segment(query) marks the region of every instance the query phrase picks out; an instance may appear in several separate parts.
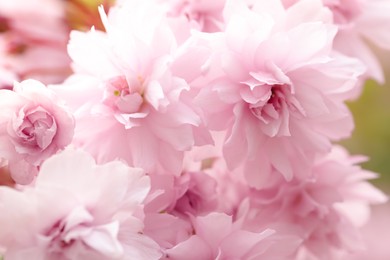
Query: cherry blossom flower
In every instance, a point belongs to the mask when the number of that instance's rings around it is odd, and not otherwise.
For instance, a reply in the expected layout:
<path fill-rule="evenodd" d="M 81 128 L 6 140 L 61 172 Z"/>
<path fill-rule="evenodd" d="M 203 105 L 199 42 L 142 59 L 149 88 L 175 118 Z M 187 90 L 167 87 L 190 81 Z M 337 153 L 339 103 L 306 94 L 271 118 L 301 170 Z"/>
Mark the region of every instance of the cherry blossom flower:
<path fill-rule="evenodd" d="M 175 50 L 180 49 L 162 11 L 148 1 L 142 2 L 130 1 L 111 9 L 108 17 L 101 11 L 102 19 L 108 33 L 92 30 L 87 33 L 73 32 L 68 49 L 76 73 L 60 86 L 53 86 L 54 90 L 69 103 L 76 115 L 75 144 L 88 150 L 100 162 L 106 162 L 118 158 L 125 159 L 130 165 L 144 168 L 148 171 L 162 170 L 177 175 L 181 170 L 184 151 L 188 150 L 193 146 L 212 142 L 207 130 L 203 127 L 200 117 L 190 103 L 186 103 L 181 94 L 190 89 L 185 80 L 172 74 L 170 67 L 175 58 Z M 138 24 L 145 24 L 141 28 Z"/>
<path fill-rule="evenodd" d="M 5 187 L 0 187 L 0 207 L 2 212 L 0 219 L 2 230 L 0 234 L 0 247 L 6 248 L 4 256 L 7 259 L 22 259 L 27 257 L 37 259 L 157 259 L 161 256 L 158 245 L 147 236 L 143 235 L 142 204 L 150 188 L 149 178 L 145 176 L 142 170 L 131 168 L 120 162 L 111 162 L 104 165 L 96 165 L 92 157 L 88 154 L 80 150 L 69 149 L 46 160 L 42 166 L 34 187 L 28 187 L 21 191 L 16 190 Z M 94 187 L 91 190 L 85 187 Z"/>
<path fill-rule="evenodd" d="M 33 80 L 27 80 L 20 83 L 15 83 L 13 91 L 9 90 L 0 90 L 0 157 L 7 159 L 12 177 L 17 183 L 24 184 L 30 183 L 33 179 L 37 172 L 37 167 L 46 159 L 72 142 L 74 126 L 74 121 L 73 117 L 61 100 L 56 95 L 40 82 Z"/>
<path fill-rule="evenodd" d="M 304 168 L 309 166 L 315 154 L 327 153 L 331 148 L 330 140 L 338 140 L 349 136 L 353 127 L 352 117 L 344 103 L 357 83 L 364 70 L 363 66 L 356 60 L 341 56 L 332 51 L 332 44 L 336 29 L 331 22 L 331 13 L 318 1 L 303 1 L 285 10 L 278 0 L 270 6 L 259 0 L 251 9 L 242 1 L 230 1 L 225 9 L 226 29 L 223 33 L 211 35 L 199 35 L 199 42 L 212 49 L 213 54 L 207 64 L 209 71 L 208 82 L 199 84 L 200 93 L 196 99 L 197 104 L 204 108 L 206 119 L 210 128 L 216 130 L 228 130 L 223 149 L 224 156 L 230 169 L 245 165 L 246 177 L 249 185 L 259 188 L 264 184 L 264 178 L 272 169 L 276 169 L 288 180 L 292 179 L 294 173 L 305 172 Z"/>
<path fill-rule="evenodd" d="M 334 147 L 330 154 L 322 158 L 317 158 L 312 168 L 312 176 L 304 181 L 295 181 L 287 182 L 282 179 L 272 187 L 258 191 L 254 190 L 243 203 L 238 213 L 238 218 L 244 217 L 248 230 L 260 230 L 266 227 L 274 229 L 282 233 L 297 235 L 303 239 L 303 245 L 300 249 L 298 259 L 312 259 L 308 257 L 313 255 L 315 259 L 335 259 L 339 256 L 360 251 L 365 247 L 358 231 L 369 219 L 369 205 L 387 202 L 387 197 L 366 180 L 377 177 L 374 173 L 363 170 L 356 164 L 361 162 L 365 159 L 360 156 L 349 156 L 345 150 L 340 147 Z"/>

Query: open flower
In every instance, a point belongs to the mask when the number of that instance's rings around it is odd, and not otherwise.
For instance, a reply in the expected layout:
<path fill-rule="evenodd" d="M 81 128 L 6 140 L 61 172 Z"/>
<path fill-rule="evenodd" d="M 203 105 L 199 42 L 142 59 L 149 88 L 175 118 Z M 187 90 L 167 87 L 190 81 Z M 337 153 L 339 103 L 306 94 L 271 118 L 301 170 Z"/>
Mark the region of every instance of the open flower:
<path fill-rule="evenodd" d="M 150 188 L 149 178 L 139 169 L 130 168 L 121 162 L 113 162 L 103 165 L 96 165 L 92 157 L 83 151 L 69 149 L 46 160 L 42 166 L 34 187 L 27 187 L 22 191 L 13 190 L 7 187 L 0 187 L 0 207 L 1 211 L 0 222 L 2 229 L 0 233 L 0 248 L 5 248 L 4 258 L 9 259 L 22 259 L 26 257 L 33 259 L 73 259 L 158 259 L 160 255 L 158 245 L 142 234 L 143 226 L 143 201 L 148 193 Z"/>
<path fill-rule="evenodd" d="M 352 118 L 348 109 L 343 102 L 350 94 L 364 71 L 364 67 L 356 60 L 332 52 L 332 44 L 337 29 L 331 22 L 331 15 L 328 9 L 323 7 L 319 1 L 302 1 L 286 10 L 279 1 L 274 1 L 272 6 L 260 0 L 250 9 L 244 1 L 230 1 L 224 11 L 227 26 L 224 32 L 209 36 L 199 35 L 200 41 L 213 50 L 209 63 L 209 82 L 200 87 L 200 93 L 196 102 L 203 107 L 209 127 L 215 130 L 228 130 L 223 149 L 224 156 L 230 169 L 244 165 L 248 184 L 261 189 L 267 176 L 274 168 L 288 180 L 292 180 L 294 172 L 306 172 L 315 154 L 328 152 L 331 147 L 331 141 L 349 136 L 353 128 Z"/>
<path fill-rule="evenodd" d="M 299 253 L 305 256 L 297 259 L 311 259 L 309 255 L 316 256 L 312 259 L 338 259 L 337 255 L 352 253 L 362 250 L 364 247 L 359 228 L 368 221 L 370 213 L 370 204 L 380 204 L 387 201 L 387 196 L 367 181 L 377 177 L 375 173 L 361 169 L 357 164 L 362 162 L 366 159 L 361 156 L 351 156 L 341 147 L 335 146 L 328 155 L 317 158 L 311 167 L 311 176 L 304 181 L 296 179 L 288 183 L 282 178 L 271 187 L 260 191 L 252 189 L 252 194 L 248 195 L 241 206 L 237 217 L 245 217 L 245 227 L 251 230 L 261 229 L 265 227 L 269 227 L 277 230 L 283 230 L 282 233 L 298 235 L 304 240 Z"/>
<path fill-rule="evenodd" d="M 68 145 L 71 141 L 73 136 L 74 122 L 73 117 L 61 101 L 53 92 L 48 89 L 40 82 L 32 80 L 27 80 L 20 83 L 15 83 L 14 91 L 8 90 L 0 90 L 0 157 L 4 158 L 8 160 L 12 176 L 16 182 L 23 184 L 31 182 L 37 171 L 36 167 L 40 165 L 43 161 Z"/>
<path fill-rule="evenodd" d="M 181 170 L 184 151 L 188 150 L 194 145 L 212 141 L 202 124 L 198 114 L 181 95 L 190 88 L 184 79 L 173 74 L 171 68 L 178 46 L 174 33 L 164 16 L 164 12 L 150 2 L 128 1 L 111 9 L 107 17 L 103 10 L 100 10 L 107 33 L 93 30 L 87 33 L 73 32 L 68 49 L 75 69 L 75 74 L 62 85 L 53 87 L 58 94 L 66 99 L 75 113 L 76 125 L 74 143 L 89 151 L 100 162 L 106 162 L 118 158 L 125 159 L 131 166 L 141 167 L 150 172 L 159 169 L 178 175 Z"/>

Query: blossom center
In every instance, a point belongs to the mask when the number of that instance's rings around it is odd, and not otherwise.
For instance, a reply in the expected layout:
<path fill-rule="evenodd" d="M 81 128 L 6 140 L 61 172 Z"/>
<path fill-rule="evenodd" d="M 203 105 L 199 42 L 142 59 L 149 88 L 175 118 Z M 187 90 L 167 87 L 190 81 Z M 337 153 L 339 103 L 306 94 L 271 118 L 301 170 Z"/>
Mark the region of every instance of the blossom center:
<path fill-rule="evenodd" d="M 138 76 L 136 80 L 131 80 L 131 85 L 129 82 L 124 76 L 119 76 L 109 80 L 107 83 L 107 96 L 105 99 L 105 104 L 109 106 L 119 113 L 127 114 L 131 114 L 139 112 L 144 102 L 143 93 L 142 93 L 144 81 L 142 77 Z"/>
<path fill-rule="evenodd" d="M 251 112 L 260 122 L 263 130 L 267 135 L 271 136 L 290 136 L 289 126 L 290 116 L 292 115 L 296 117 L 304 116 L 304 111 L 298 101 L 291 92 L 291 86 L 287 85 L 275 85 L 271 87 L 271 88 L 267 99 L 254 103 L 249 104 L 249 108 Z"/>
<path fill-rule="evenodd" d="M 269 97 L 269 98 L 265 104 L 251 104 L 249 105 L 250 109 L 253 114 L 253 115 L 266 124 L 275 119 L 279 118 L 279 114 L 280 114 L 283 108 L 285 108 L 286 99 L 284 93 L 284 91 L 281 85 L 277 85 L 273 87 L 272 86 L 271 93 Z"/>
<path fill-rule="evenodd" d="M 42 150 L 46 149 L 52 141 L 56 133 L 57 127 L 56 123 L 52 116 L 47 113 L 45 109 L 41 107 L 37 107 L 37 108 L 25 111 L 21 111 L 18 117 L 14 118 L 13 123 L 13 127 L 16 134 L 14 137 L 16 143 L 22 143 L 29 146 L 34 147 L 38 147 Z"/>
<path fill-rule="evenodd" d="M 93 215 L 83 206 L 80 206 L 73 209 L 65 218 L 58 221 L 43 234 L 47 243 L 46 245 L 53 257 L 54 256 L 65 256 L 58 259 L 73 259 L 75 250 L 72 253 L 72 247 L 80 248 L 81 247 L 87 248 L 95 251 L 103 256 L 109 255 L 115 258 L 123 255 L 123 250 L 121 244 L 117 241 L 119 225 L 117 221 L 106 223 L 102 223 L 102 225 L 97 225 Z M 102 247 L 101 241 L 109 242 L 103 249 Z"/>

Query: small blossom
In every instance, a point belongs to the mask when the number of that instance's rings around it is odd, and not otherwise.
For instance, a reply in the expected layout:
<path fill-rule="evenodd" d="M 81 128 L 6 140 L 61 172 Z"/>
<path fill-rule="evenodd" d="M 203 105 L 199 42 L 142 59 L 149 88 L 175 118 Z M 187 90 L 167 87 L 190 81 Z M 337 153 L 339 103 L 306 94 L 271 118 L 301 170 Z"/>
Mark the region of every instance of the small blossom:
<path fill-rule="evenodd" d="M 0 157 L 7 159 L 11 171 L 11 175 L 17 183 L 24 184 L 30 183 L 38 171 L 37 167 L 46 159 L 69 144 L 73 139 L 74 122 L 73 117 L 63 103 L 56 95 L 40 82 L 32 80 L 27 80 L 20 83 L 15 83 L 14 90 L 0 90 L 0 151 Z"/>

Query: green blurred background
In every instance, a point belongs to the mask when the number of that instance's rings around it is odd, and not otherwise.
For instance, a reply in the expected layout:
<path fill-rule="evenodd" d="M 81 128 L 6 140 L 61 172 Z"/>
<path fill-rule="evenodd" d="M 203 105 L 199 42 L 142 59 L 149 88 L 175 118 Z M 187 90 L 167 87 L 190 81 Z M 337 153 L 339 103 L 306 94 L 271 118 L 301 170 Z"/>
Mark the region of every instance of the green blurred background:
<path fill-rule="evenodd" d="M 362 165 L 365 169 L 371 170 L 380 174 L 380 178 L 372 181 L 374 184 L 390 194 L 390 104 L 390 53 L 379 53 L 383 65 L 386 77 L 386 82 L 383 86 L 371 80 L 366 83 L 362 94 L 359 99 L 348 104 L 352 111 L 355 122 L 355 129 L 352 138 L 340 142 L 353 154 L 361 154 L 369 156 L 370 160 Z"/>

